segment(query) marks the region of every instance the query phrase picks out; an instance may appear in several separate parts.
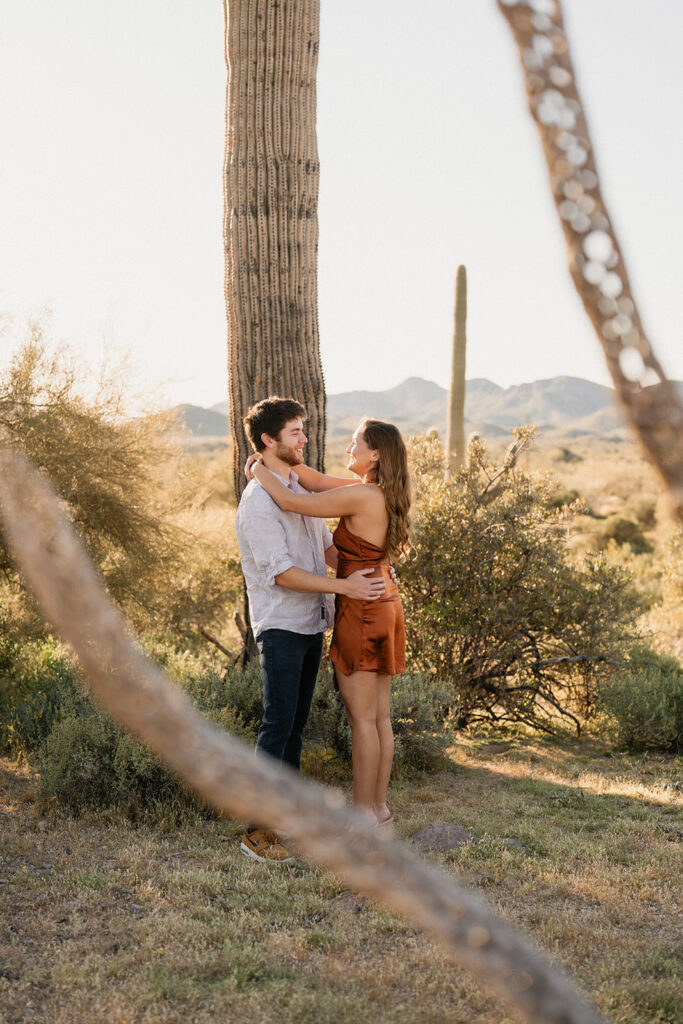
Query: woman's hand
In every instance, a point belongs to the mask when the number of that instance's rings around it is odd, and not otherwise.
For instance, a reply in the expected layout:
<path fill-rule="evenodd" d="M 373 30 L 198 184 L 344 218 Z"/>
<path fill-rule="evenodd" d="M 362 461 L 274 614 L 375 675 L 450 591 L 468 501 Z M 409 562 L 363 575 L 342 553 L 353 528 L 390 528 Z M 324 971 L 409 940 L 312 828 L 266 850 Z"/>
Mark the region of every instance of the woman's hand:
<path fill-rule="evenodd" d="M 256 462 L 262 461 L 262 456 L 258 453 L 252 453 L 247 460 L 244 470 L 247 481 L 254 479 L 252 468 Z"/>

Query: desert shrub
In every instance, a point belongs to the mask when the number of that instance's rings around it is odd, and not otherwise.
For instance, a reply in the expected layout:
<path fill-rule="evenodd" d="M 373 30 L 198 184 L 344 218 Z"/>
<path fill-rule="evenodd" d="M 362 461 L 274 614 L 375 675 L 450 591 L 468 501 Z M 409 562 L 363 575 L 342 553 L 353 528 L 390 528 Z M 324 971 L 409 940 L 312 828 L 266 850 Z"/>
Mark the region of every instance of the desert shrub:
<path fill-rule="evenodd" d="M 0 374 L 0 424 L 14 444 L 52 481 L 111 594 L 137 630 L 165 631 L 196 645 L 199 625 L 211 629 L 225 619 L 225 608 L 237 601 L 241 583 L 236 545 L 227 541 L 231 534 L 223 520 L 215 522 L 192 506 L 200 483 L 177 441 L 177 423 L 170 413 L 129 414 L 123 381 L 114 375 L 96 382 L 88 379 L 65 349 L 51 353 L 39 325 L 30 327 L 28 339 Z M 0 538 L 0 609 L 15 635 L 44 635 L 44 628 Z"/>
<path fill-rule="evenodd" d="M 406 674 L 393 678 L 391 690 L 391 715 L 395 740 L 394 777 L 407 776 L 416 772 L 441 770 L 445 764 L 445 750 L 454 740 L 447 720 L 452 698 L 449 686 L 438 679 L 422 674 Z M 310 750 L 304 763 L 310 772 L 324 779 L 332 778 L 342 770 L 347 772 L 351 762 L 351 734 L 346 711 L 340 696 L 334 689 L 330 670 L 319 673 L 306 732 L 306 743 Z"/>
<path fill-rule="evenodd" d="M 262 688 L 260 667 L 257 661 L 252 661 L 243 670 L 241 666 L 233 666 L 226 674 L 203 673 L 185 677 L 182 681 L 183 688 L 203 712 L 213 720 L 250 741 L 254 741 L 262 718 Z M 233 717 L 238 724 L 237 728 L 232 728 L 229 723 Z"/>
<path fill-rule="evenodd" d="M 672 655 L 683 661 L 683 530 L 675 527 L 665 541 L 663 554 L 661 584 L 661 602 L 652 609 L 647 621 L 647 629 L 654 634 L 653 644 L 656 648 Z"/>
<path fill-rule="evenodd" d="M 516 440 L 502 464 L 493 466 L 480 439 L 469 446 L 469 467 L 447 483 L 443 478 L 443 458 L 438 439 L 418 438 L 411 442 L 411 459 L 415 489 L 413 554 L 400 571 L 411 669 L 450 683 L 454 720 L 461 726 L 480 720 L 516 720 L 550 732 L 558 716 L 569 718 L 579 729 L 581 716 L 592 712 L 597 686 L 636 635 L 635 620 L 641 605 L 627 570 L 596 555 L 573 561 L 568 550 L 565 514 L 549 508 L 547 499 L 554 483 L 545 477 L 532 477 L 517 470 L 517 457 L 531 442 L 533 431 L 526 427 L 516 433 Z"/>
<path fill-rule="evenodd" d="M 32 325 L 29 338 L 0 376 L 0 419 L 9 437 L 52 482 L 66 503 L 71 516 L 114 596 L 125 597 L 129 580 L 140 575 L 134 570 L 142 560 L 146 565 L 167 541 L 164 516 L 157 498 L 160 465 L 167 463 L 173 449 L 167 438 L 171 424 L 167 417 L 124 418 L 121 392 L 109 382 L 101 382 L 96 395 L 87 401 L 81 393 L 82 380 L 65 350 L 50 355 L 40 326 Z M 0 565 L 6 574 L 13 570 L 7 551 L 0 546 Z"/>
<path fill-rule="evenodd" d="M 578 491 L 574 489 L 566 489 L 560 486 L 558 489 L 550 493 L 547 504 L 550 508 L 560 510 L 572 506 L 581 501 L 581 497 Z M 586 515 L 586 507 L 582 505 L 582 511 Z"/>
<path fill-rule="evenodd" d="M 135 815 L 169 804 L 190 806 L 192 799 L 172 773 L 136 739 L 120 727 L 87 695 L 73 692 L 75 681 L 72 675 L 59 711 L 53 716 L 51 726 L 33 749 L 42 795 L 77 813 L 88 807 L 122 806 Z M 447 688 L 430 678 L 403 676 L 394 681 L 392 692 L 392 717 L 396 736 L 395 775 L 406 776 L 416 772 L 440 770 L 445 764 L 445 749 L 453 739 L 443 720 L 450 704 Z M 165 669 L 180 684 L 207 718 L 253 745 L 262 715 L 260 670 L 257 664 L 251 663 L 245 671 L 237 668 L 222 676 L 204 671 L 194 674 L 197 664 L 190 658 L 169 654 Z M 324 781 L 348 776 L 351 760 L 350 732 L 344 706 L 332 688 L 330 672 L 321 672 L 307 729 L 304 770 Z"/>
<path fill-rule="evenodd" d="M 664 599 L 668 604 L 683 607 L 683 529 L 676 528 L 671 533 L 667 541 L 664 561 L 662 582 Z"/>
<path fill-rule="evenodd" d="M 35 762 L 40 775 L 40 789 L 44 797 L 54 799 L 71 811 L 78 812 L 89 806 L 105 807 L 119 804 L 139 812 L 169 802 L 191 804 L 193 799 L 169 769 L 134 737 L 116 724 L 93 700 L 87 700 L 78 715 L 65 711 L 36 752 Z M 203 707 L 197 702 L 198 708 L 208 718 L 251 744 L 255 738 L 255 729 L 246 724 L 238 711 L 229 704 L 220 705 L 214 701 L 210 707 Z"/>
<path fill-rule="evenodd" d="M 117 729 L 109 717 L 99 712 L 94 705 L 88 704 L 80 715 L 65 712 L 55 723 L 37 752 L 36 765 L 40 773 L 40 790 L 43 795 L 57 800 L 66 808 L 74 810 L 89 806 L 108 806 L 114 802 L 117 789 L 113 760 L 115 755 Z"/>
<path fill-rule="evenodd" d="M 654 498 L 637 495 L 630 500 L 629 505 L 633 513 L 636 522 L 648 529 L 652 529 L 656 524 L 657 517 L 656 510 L 657 503 Z"/>
<path fill-rule="evenodd" d="M 105 806 L 116 803 L 139 807 L 174 799 L 187 802 L 184 791 L 172 774 L 132 736 L 113 722 L 84 689 L 76 667 L 64 649 L 52 640 L 22 644 L 0 635 L 0 750 L 6 754 L 27 756 L 38 768 L 42 793 L 74 810 L 92 805 Z M 204 660 L 187 652 L 179 653 L 167 642 L 149 642 L 150 651 L 174 681 L 186 691 L 198 709 L 215 723 L 253 744 L 261 715 L 260 677 L 257 664 L 243 672 L 236 668 L 222 675 L 207 668 Z"/>
<path fill-rule="evenodd" d="M 606 519 L 597 532 L 597 541 L 600 547 L 606 547 L 612 541 L 620 546 L 628 544 L 635 554 L 649 552 L 653 549 L 645 536 L 641 525 L 633 520 L 621 515 L 615 514 Z"/>
<path fill-rule="evenodd" d="M 674 658 L 645 647 L 638 647 L 632 653 L 626 665 L 599 693 L 599 708 L 604 714 L 604 729 L 620 746 L 636 750 L 658 749 L 668 751 L 679 751 L 683 745 L 683 666 Z"/>
<path fill-rule="evenodd" d="M 417 771 L 438 771 L 446 766 L 446 749 L 454 740 L 449 712 L 452 702 L 452 690 L 446 681 L 423 674 L 408 674 L 392 679 L 392 718 L 395 740 L 394 775 L 407 776 Z"/>
<path fill-rule="evenodd" d="M 28 757 L 38 771 L 41 794 L 76 813 L 90 806 L 105 807 L 119 804 L 137 815 L 147 809 L 173 803 L 186 808 L 194 803 L 173 774 L 134 737 L 114 722 L 84 688 L 75 665 L 65 649 L 53 640 L 19 643 L 0 634 L 0 752 Z M 199 711 L 212 721 L 253 746 L 262 717 L 261 675 L 258 661 L 220 673 L 207 667 L 206 659 L 189 651 L 179 652 L 168 640 L 146 639 L 145 648 L 171 679 L 187 693 Z M 398 775 L 443 768 L 445 749 L 453 739 L 444 721 L 452 700 L 448 686 L 429 676 L 399 676 L 392 686 L 392 716 L 396 738 L 395 768 Z M 319 675 L 306 737 L 306 756 L 304 767 L 321 780 L 348 776 L 351 760 L 350 733 L 345 708 L 333 689 L 329 669 Z"/>
<path fill-rule="evenodd" d="M 550 457 L 553 462 L 569 464 L 583 461 L 582 457 L 576 453 L 565 447 L 559 447 L 552 450 L 550 454 Z"/>
<path fill-rule="evenodd" d="M 59 644 L 51 639 L 29 643 L 20 643 L 2 632 L 0 623 L 0 751 L 13 756 L 33 752 L 44 742 L 59 718 L 66 712 L 77 716 L 87 699 L 73 665 Z"/>

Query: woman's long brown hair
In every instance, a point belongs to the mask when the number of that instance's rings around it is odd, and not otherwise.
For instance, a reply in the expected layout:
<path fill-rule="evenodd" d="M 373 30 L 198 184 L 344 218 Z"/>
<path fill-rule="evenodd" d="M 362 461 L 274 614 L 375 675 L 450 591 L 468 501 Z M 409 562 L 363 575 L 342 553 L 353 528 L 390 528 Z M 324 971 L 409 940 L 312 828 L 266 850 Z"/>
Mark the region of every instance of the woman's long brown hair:
<path fill-rule="evenodd" d="M 389 519 L 385 544 L 385 551 L 391 560 L 405 555 L 408 549 L 410 524 L 409 514 L 411 496 L 406 447 L 399 430 L 392 423 L 366 418 L 360 423 L 360 432 L 368 446 L 378 452 L 378 459 L 375 480 L 383 491 Z"/>

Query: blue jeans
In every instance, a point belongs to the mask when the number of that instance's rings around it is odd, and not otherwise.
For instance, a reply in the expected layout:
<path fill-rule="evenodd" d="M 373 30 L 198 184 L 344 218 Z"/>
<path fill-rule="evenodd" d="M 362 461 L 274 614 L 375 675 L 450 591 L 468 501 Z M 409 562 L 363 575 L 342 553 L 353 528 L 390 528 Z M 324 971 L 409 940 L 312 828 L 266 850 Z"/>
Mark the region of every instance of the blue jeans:
<path fill-rule="evenodd" d="M 257 640 L 262 671 L 264 712 L 256 748 L 299 770 L 304 730 L 308 718 L 323 647 L 323 632 L 307 635 L 280 629 L 263 630 Z"/>

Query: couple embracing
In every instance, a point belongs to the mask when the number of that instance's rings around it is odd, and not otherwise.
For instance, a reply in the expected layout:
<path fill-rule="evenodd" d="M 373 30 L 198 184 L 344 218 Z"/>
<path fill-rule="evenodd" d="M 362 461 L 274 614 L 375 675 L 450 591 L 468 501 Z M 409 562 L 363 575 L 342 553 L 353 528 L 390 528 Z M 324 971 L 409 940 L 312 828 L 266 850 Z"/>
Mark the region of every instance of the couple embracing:
<path fill-rule="evenodd" d="M 396 426 L 370 418 L 361 422 L 347 448 L 348 468 L 357 479 L 327 476 L 304 465 L 305 410 L 296 400 L 271 397 L 252 406 L 243 421 L 255 453 L 245 467 L 249 481 L 237 510 L 236 531 L 248 594 L 251 622 L 260 655 L 263 689 L 264 713 L 256 748 L 299 769 L 303 736 L 322 653 L 324 632 L 334 624 L 330 655 L 335 671 L 335 682 L 348 713 L 352 737 L 353 801 L 381 826 L 392 820 L 386 799 L 394 748 L 390 714 L 390 677 L 405 670 L 405 639 L 402 607 L 389 561 L 403 554 L 408 542 L 410 494 L 405 445 Z M 247 826 L 240 849 L 255 859 L 284 863 L 292 859 L 280 836 L 272 830 Z M 324 521 L 340 518 L 333 537 Z M 326 566 L 336 571 L 336 578 L 328 577 Z"/>

